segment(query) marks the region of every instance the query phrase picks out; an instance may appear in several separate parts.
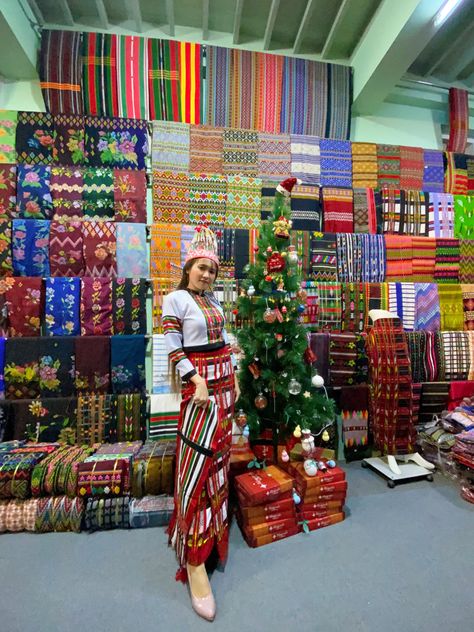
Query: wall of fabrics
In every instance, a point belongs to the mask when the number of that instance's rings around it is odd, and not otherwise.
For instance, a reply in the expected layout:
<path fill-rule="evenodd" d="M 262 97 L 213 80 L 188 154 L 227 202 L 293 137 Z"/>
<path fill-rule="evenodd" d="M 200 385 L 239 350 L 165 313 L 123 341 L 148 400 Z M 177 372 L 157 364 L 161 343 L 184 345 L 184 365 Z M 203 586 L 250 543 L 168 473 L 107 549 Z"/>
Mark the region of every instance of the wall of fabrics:
<path fill-rule="evenodd" d="M 263 53 L 181 42 L 109 34 L 43 30 L 39 56 L 40 80 L 47 111 L 55 114 L 60 113 L 161 120 L 232 127 L 272 132 L 291 132 L 345 139 L 349 137 L 352 96 L 352 71 L 350 67 Z"/>

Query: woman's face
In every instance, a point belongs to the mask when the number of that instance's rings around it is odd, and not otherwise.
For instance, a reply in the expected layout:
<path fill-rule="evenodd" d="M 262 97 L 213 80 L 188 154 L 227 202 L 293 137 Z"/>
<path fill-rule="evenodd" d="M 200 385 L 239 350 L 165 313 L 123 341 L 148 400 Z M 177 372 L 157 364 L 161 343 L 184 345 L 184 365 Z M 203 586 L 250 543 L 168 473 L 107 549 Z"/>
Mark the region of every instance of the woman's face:
<path fill-rule="evenodd" d="M 189 275 L 188 288 L 195 291 L 200 292 L 209 290 L 217 275 L 217 268 L 214 262 L 206 258 L 195 259 L 189 271 Z"/>

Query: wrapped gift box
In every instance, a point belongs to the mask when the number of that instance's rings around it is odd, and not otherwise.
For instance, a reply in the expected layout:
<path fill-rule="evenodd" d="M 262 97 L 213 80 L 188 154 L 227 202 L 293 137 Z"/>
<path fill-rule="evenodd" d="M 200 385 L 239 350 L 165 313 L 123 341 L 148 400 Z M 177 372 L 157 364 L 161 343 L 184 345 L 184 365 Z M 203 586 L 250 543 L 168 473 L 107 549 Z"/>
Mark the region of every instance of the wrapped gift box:
<path fill-rule="evenodd" d="M 335 454 L 335 450 L 330 449 L 326 448 L 315 448 L 314 457 L 317 460 L 333 460 L 336 458 Z M 305 457 L 303 453 L 301 442 L 297 442 L 299 443 L 294 444 L 289 451 L 290 461 L 304 461 Z"/>
<path fill-rule="evenodd" d="M 343 503 L 337 503 L 337 507 L 332 509 L 320 508 L 315 509 L 311 510 L 303 510 L 298 512 L 298 516 L 301 521 L 301 519 L 306 520 L 319 519 L 334 515 L 342 512 L 343 508 Z"/>
<path fill-rule="evenodd" d="M 294 506 L 282 511 L 278 511 L 270 512 L 263 516 L 259 515 L 252 517 L 245 517 L 241 512 L 240 514 L 242 522 L 249 526 L 267 524 L 278 520 L 289 519 L 296 517 L 296 512 Z"/>
<path fill-rule="evenodd" d="M 329 526 L 340 522 L 344 520 L 345 516 L 344 512 L 340 512 L 335 514 L 324 517 L 319 518 L 315 518 L 310 520 L 304 521 L 309 530 L 311 531 Z M 303 524 L 299 524 L 301 532 L 303 529 Z"/>
<path fill-rule="evenodd" d="M 297 525 L 295 514 L 291 517 L 266 523 L 254 525 L 245 525 L 244 529 L 249 539 L 252 539 L 267 535 L 289 530 Z"/>
<path fill-rule="evenodd" d="M 344 503 L 344 500 L 330 500 L 328 501 L 318 501 L 310 503 L 300 503 L 297 507 L 298 513 L 310 512 L 314 512 L 318 511 L 322 512 L 326 512 L 327 514 L 340 512 Z"/>
<path fill-rule="evenodd" d="M 343 481 L 345 481 L 345 473 L 341 468 L 337 467 L 324 471 L 318 470 L 316 476 L 308 476 L 304 470 L 304 464 L 301 462 L 296 462 L 291 465 L 289 472 L 295 479 L 295 485 L 299 494 L 304 494 L 311 489 L 318 489 L 328 484 Z"/>
<path fill-rule="evenodd" d="M 249 522 L 253 520 L 253 524 L 268 521 L 269 516 L 285 512 L 294 511 L 295 507 L 291 492 L 287 492 L 283 497 L 276 501 L 261 505 L 250 507 L 241 507 L 240 510 L 243 518 Z"/>
<path fill-rule="evenodd" d="M 308 489 L 305 494 L 300 493 L 303 503 L 313 503 L 325 501 L 345 500 L 347 489 L 347 481 L 340 481 L 329 485 L 324 485 L 318 488 Z"/>
<path fill-rule="evenodd" d="M 293 477 L 277 466 L 272 465 L 264 469 L 253 470 L 240 475 L 235 478 L 235 486 L 241 506 L 246 507 L 264 504 L 279 499 L 285 494 L 291 494 L 294 483 Z"/>

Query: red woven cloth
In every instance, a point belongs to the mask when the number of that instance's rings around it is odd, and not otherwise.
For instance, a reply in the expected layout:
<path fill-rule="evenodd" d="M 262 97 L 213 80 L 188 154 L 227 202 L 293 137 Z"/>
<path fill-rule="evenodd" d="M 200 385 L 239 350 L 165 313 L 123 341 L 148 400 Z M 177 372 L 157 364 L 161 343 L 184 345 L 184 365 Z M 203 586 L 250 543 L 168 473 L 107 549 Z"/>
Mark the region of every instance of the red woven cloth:
<path fill-rule="evenodd" d="M 450 132 L 447 147 L 447 151 L 464 153 L 466 148 L 468 132 L 469 119 L 468 96 L 467 90 L 456 88 L 449 88 L 449 110 Z"/>

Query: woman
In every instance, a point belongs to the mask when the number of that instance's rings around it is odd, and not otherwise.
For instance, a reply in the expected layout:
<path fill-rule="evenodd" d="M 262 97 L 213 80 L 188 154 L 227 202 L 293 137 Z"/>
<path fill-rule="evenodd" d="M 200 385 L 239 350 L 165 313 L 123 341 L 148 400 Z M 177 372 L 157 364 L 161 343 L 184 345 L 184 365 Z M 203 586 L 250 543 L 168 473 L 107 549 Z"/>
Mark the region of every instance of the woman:
<path fill-rule="evenodd" d="M 180 566 L 176 578 L 189 583 L 192 605 L 197 614 L 212 621 L 215 615 L 215 603 L 205 565 L 211 554 L 216 554 L 221 566 L 225 563 L 228 546 L 228 474 L 234 405 L 239 395 L 239 389 L 235 371 L 236 363 L 231 353 L 226 332 L 223 310 L 211 290 L 218 273 L 217 241 L 213 232 L 205 227 L 197 227 L 187 255 L 178 288 L 165 297 L 163 304 L 163 325 L 174 385 L 181 379 L 182 401 L 178 426 L 174 513 L 169 527 L 170 543 L 175 548 Z"/>

